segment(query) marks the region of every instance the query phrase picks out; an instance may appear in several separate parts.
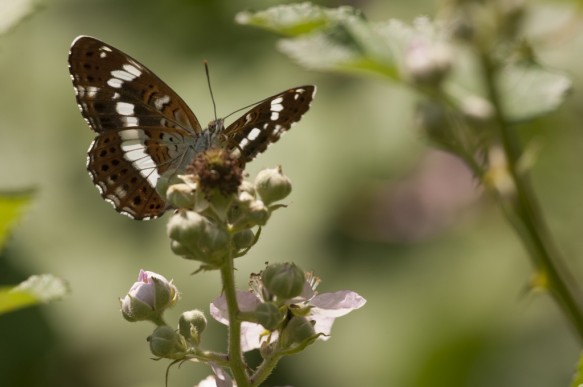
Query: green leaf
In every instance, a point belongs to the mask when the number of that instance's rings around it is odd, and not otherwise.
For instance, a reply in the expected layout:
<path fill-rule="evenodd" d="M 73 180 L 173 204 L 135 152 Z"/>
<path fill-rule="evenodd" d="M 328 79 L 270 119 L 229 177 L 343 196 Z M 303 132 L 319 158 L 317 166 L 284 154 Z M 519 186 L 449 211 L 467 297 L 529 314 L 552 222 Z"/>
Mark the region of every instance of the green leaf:
<path fill-rule="evenodd" d="M 547 69 L 535 63 L 521 63 L 508 65 L 499 72 L 498 84 L 505 114 L 509 118 L 515 122 L 531 119 L 548 113 L 557 109 L 572 89 L 572 82 L 567 76 L 561 73 Z"/>
<path fill-rule="evenodd" d="M 583 383 L 583 355 L 580 355 L 579 361 L 577 367 L 576 372 L 572 381 L 570 385 L 572 387 L 580 387 Z"/>
<path fill-rule="evenodd" d="M 307 3 L 274 6 L 263 11 L 254 12 L 246 11 L 238 13 L 235 19 L 239 24 L 250 25 L 288 36 L 297 36 L 311 32 L 324 27 L 328 27 L 349 17 L 354 16 L 360 16 L 360 12 L 349 6 L 345 6 L 334 9 L 323 8 Z"/>
<path fill-rule="evenodd" d="M 0 288 L 0 314 L 26 307 L 58 300 L 70 292 L 68 285 L 64 280 L 49 274 L 35 275 L 30 277 L 25 281 L 14 287 L 4 287 Z"/>
<path fill-rule="evenodd" d="M 278 48 L 301 65 L 311 70 L 350 73 L 371 73 L 408 85 L 408 78 L 401 70 L 412 47 L 419 43 L 427 45 L 443 44 L 451 48 L 454 65 L 443 86 L 449 100 L 461 105 L 473 98 L 486 99 L 480 74 L 481 68 L 476 62 L 474 52 L 466 46 L 451 43 L 451 32 L 447 26 L 424 17 L 419 17 L 409 24 L 396 20 L 371 23 L 356 9 L 346 6 L 334 9 L 320 7 L 307 3 L 276 6 L 263 11 L 239 13 L 236 18 L 239 23 L 257 27 L 288 36 L 278 42 Z M 508 64 L 499 71 L 498 84 L 506 117 L 512 122 L 524 121 L 553 111 L 561 104 L 571 88 L 571 80 L 563 74 L 549 70 L 537 64 L 521 62 Z"/>
<path fill-rule="evenodd" d="M 23 191 L 9 193 L 7 192 L 0 192 L 0 251 L 4 245 L 11 228 L 15 223 L 21 217 L 25 207 L 31 200 L 35 191 L 31 189 Z"/>
<path fill-rule="evenodd" d="M 389 47 L 382 36 L 367 22 L 359 11 L 347 6 L 331 9 L 320 7 L 307 3 L 278 6 L 254 13 L 244 12 L 237 15 L 236 19 L 240 24 L 251 25 L 292 37 L 279 41 L 279 49 L 302 65 L 313 70 L 348 72 L 362 71 L 379 75 L 390 78 L 397 78 L 397 68 Z"/>

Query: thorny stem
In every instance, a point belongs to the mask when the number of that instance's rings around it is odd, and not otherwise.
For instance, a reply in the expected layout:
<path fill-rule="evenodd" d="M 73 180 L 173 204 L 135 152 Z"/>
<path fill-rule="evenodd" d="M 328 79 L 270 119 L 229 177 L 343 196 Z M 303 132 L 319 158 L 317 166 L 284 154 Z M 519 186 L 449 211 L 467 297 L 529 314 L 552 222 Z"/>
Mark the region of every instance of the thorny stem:
<path fill-rule="evenodd" d="M 514 196 L 510 198 L 499 196 L 505 213 L 530 252 L 535 268 L 545 277 L 548 289 L 574 327 L 583 342 L 583 296 L 564 264 L 545 223 L 535 196 L 526 173 L 518 170 L 519 161 L 522 154 L 521 146 L 514 131 L 509 125 L 504 115 L 500 98 L 496 84 L 496 68 L 487 52 L 480 52 L 480 60 L 489 99 L 495 109 L 495 121 L 506 157 L 508 170 L 516 191 Z"/>
<path fill-rule="evenodd" d="M 233 255 L 231 251 L 220 269 L 222 279 L 223 289 L 228 308 L 229 330 L 228 351 L 231 371 L 239 387 L 246 387 L 250 386 L 246 369 L 245 363 L 243 359 L 241 348 L 241 323 L 238 318 L 239 310 L 236 297 L 234 269 Z"/>

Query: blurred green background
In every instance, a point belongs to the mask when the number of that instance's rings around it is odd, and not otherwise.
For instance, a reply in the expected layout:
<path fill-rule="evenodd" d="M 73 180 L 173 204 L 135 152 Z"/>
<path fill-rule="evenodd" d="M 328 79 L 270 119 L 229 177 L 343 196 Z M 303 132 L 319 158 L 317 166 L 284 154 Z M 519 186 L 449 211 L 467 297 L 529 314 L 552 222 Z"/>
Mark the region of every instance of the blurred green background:
<path fill-rule="evenodd" d="M 430 150 L 412 124 L 414 94 L 378 79 L 307 72 L 276 51 L 276 36 L 233 23 L 237 11 L 263 8 L 279 3 L 272 1 L 183 0 L 157 1 L 57 0 L 44 2 L 38 11 L 0 38 L 0 190 L 37 186 L 40 192 L 0 256 L 0 284 L 14 284 L 33 274 L 48 272 L 68 279 L 74 293 L 58 303 L 0 316 L 0 386 L 136 386 L 162 386 L 168 361 L 152 361 L 145 338 L 153 328 L 145 323 L 130 324 L 121 318 L 117 298 L 123 296 L 137 277 L 140 267 L 172 277 L 184 296 L 166 320 L 175 321 L 182 310 L 198 308 L 208 311 L 208 303 L 221 292 L 218 272 L 189 275 L 197 267 L 171 254 L 165 234 L 165 219 L 138 223 L 116 213 L 98 194 L 85 170 L 85 153 L 93 136 L 77 109 L 67 67 L 68 46 L 77 35 L 91 35 L 118 47 L 148 66 L 185 99 L 203 124 L 214 117 L 201 61 L 208 58 L 219 116 L 290 87 L 313 82 L 319 88 L 311 110 L 295 128 L 247 168 L 252 177 L 260 169 L 280 164 L 295 185 L 287 209 L 276 212 L 252 253 L 237 262 L 239 286 L 245 288 L 249 273 L 260 271 L 264 262 L 292 261 L 322 277 L 320 292 L 353 289 L 368 300 L 365 307 L 337 321 L 328 342 L 318 342 L 299 355 L 284 359 L 267 385 L 322 386 L 472 387 L 493 386 L 568 386 L 579 354 L 579 344 L 555 304 L 545 295 L 524 293 L 531 272 L 528 257 L 493 202 L 482 196 L 468 173 L 454 159 Z M 536 142 L 541 150 L 532 176 L 552 230 L 576 277 L 583 280 L 583 207 L 581 203 L 583 150 L 581 83 L 583 52 L 582 24 L 562 35 L 552 34 L 575 13 L 569 2 L 533 2 L 527 26 L 543 63 L 569 72 L 574 78 L 574 93 L 560 111 L 519 129 L 526 142 Z M 409 21 L 418 15 L 435 13 L 436 3 L 429 1 L 392 2 L 372 0 L 350 2 L 374 20 L 397 18 Z M 206 366 L 186 364 L 170 371 L 170 386 L 191 386 L 210 373 Z M 203 340 L 210 349 L 224 350 L 226 329 L 212 321 Z M 331 7 L 346 4 L 329 1 L 316 3 Z"/>

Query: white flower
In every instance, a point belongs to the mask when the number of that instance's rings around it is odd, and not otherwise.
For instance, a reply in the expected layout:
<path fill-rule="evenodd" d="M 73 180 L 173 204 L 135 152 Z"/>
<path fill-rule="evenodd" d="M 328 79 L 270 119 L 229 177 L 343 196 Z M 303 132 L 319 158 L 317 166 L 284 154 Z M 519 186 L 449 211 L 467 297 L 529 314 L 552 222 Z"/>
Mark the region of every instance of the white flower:
<path fill-rule="evenodd" d="M 214 375 L 210 375 L 194 387 L 236 387 L 237 385 L 231 378 L 229 374 L 223 369 L 219 367 L 213 363 L 210 363 L 211 367 L 213 371 Z"/>
<path fill-rule="evenodd" d="M 367 301 L 357 293 L 347 290 L 343 290 L 332 293 L 326 293 L 318 294 L 315 290 L 319 282 L 317 278 L 306 272 L 306 282 L 304 286 L 304 290 L 301 295 L 293 299 L 289 303 L 302 308 L 309 308 L 309 313 L 304 317 L 314 322 L 314 329 L 317 334 L 321 334 L 318 339 L 328 340 L 332 325 L 335 319 L 363 306 Z M 268 332 L 261 325 L 248 322 L 241 322 L 241 345 L 244 352 L 260 348 L 262 341 L 267 340 L 274 342 L 278 337 L 277 332 Z M 260 296 L 261 292 L 256 290 L 247 292 L 237 291 L 237 301 L 241 312 L 252 312 L 263 301 Z M 210 315 L 222 324 L 228 325 L 228 311 L 225 296 L 220 296 L 210 304 Z"/>

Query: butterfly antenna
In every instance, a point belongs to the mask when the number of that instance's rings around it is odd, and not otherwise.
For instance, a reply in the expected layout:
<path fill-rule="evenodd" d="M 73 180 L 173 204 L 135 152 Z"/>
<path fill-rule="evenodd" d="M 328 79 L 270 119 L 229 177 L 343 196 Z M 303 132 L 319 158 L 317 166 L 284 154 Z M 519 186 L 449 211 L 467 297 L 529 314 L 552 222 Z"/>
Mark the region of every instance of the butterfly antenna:
<path fill-rule="evenodd" d="M 236 113 L 251 107 L 259 104 L 265 101 L 270 99 L 272 97 L 269 97 L 264 99 L 253 103 L 238 109 L 223 117 L 223 119 L 225 119 Z"/>
<path fill-rule="evenodd" d="M 207 80 L 208 85 L 213 105 L 214 113 L 215 120 L 217 120 L 217 113 L 215 101 L 211 85 L 210 79 L 210 75 L 209 71 L 208 62 L 207 60 L 204 60 L 204 63 Z"/>

